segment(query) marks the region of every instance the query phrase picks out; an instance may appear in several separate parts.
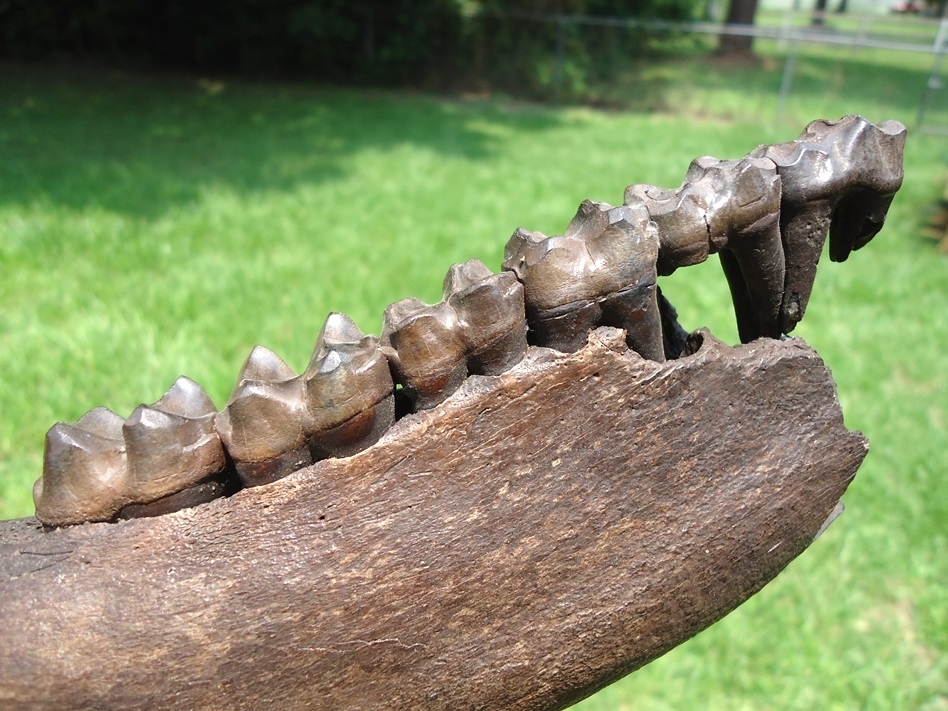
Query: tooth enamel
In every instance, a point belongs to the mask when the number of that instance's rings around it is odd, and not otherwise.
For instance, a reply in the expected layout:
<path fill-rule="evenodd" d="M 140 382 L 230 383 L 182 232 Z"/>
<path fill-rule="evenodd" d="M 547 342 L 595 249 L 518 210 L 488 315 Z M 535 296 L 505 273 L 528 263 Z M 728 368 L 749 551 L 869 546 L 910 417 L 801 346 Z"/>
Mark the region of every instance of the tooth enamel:
<path fill-rule="evenodd" d="M 655 289 L 658 234 L 645 209 L 639 205 L 614 207 L 585 200 L 564 237 L 549 237 L 519 229 L 507 243 L 503 268 L 514 272 L 524 285 L 527 317 L 535 343 L 571 353 L 585 344 L 589 331 L 599 325 L 611 325 L 626 329 L 630 346 L 645 357 L 665 360 Z"/>
<path fill-rule="evenodd" d="M 256 346 L 246 360 L 240 372 L 239 380 L 225 408 L 216 418 L 216 427 L 225 448 L 235 463 L 238 475 L 245 486 L 256 486 L 284 477 L 296 470 L 312 463 L 306 436 L 309 426 L 304 383 L 280 357 L 265 347 Z"/>
<path fill-rule="evenodd" d="M 37 519 L 48 525 L 65 525 L 87 521 L 109 521 L 126 501 L 127 483 L 124 446 L 121 440 L 99 433 L 112 430 L 112 413 L 104 408 L 96 408 L 81 419 L 96 432 L 81 426 L 59 422 L 47 432 L 42 476 L 34 485 L 33 493 Z"/>
<path fill-rule="evenodd" d="M 527 349 L 527 328 L 525 313 L 523 286 L 511 272 L 493 273 L 479 260 L 470 260 L 464 264 L 451 266 L 444 282 L 444 299 L 457 314 L 467 357 L 468 372 L 472 374 L 496 375 L 508 370 L 522 359 Z"/>
<path fill-rule="evenodd" d="M 381 351 L 377 337 L 366 336 L 350 318 L 341 313 L 331 313 L 328 318 L 318 339 L 310 365 L 302 377 L 305 384 L 311 450 L 314 459 L 332 456 L 349 456 L 373 444 L 394 423 L 394 386 L 388 361 Z"/>
<path fill-rule="evenodd" d="M 216 415 L 216 409 L 212 400 L 198 383 L 184 376 L 180 376 L 171 387 L 153 406 L 154 408 L 170 414 L 193 419 Z"/>
<path fill-rule="evenodd" d="M 460 334 L 460 325 L 455 311 L 444 301 L 431 306 L 415 298 L 408 298 L 390 305 L 385 311 L 381 340 L 383 351 L 392 365 L 396 381 L 400 383 L 416 409 L 425 409 L 433 407 L 442 401 L 458 388 L 467 375 L 463 340 Z"/>
<path fill-rule="evenodd" d="M 859 116 L 848 116 L 837 122 L 813 121 L 796 140 L 773 146 L 762 146 L 750 155 L 772 160 L 782 180 L 781 229 L 787 268 L 781 312 L 781 331 L 788 334 L 804 315 L 827 232 L 831 230 L 830 253 L 834 261 L 844 261 L 850 252 L 863 246 L 881 229 L 887 209 L 903 178 L 902 158 L 906 128 L 893 120 L 876 126 Z"/>
<path fill-rule="evenodd" d="M 223 470 L 227 463 L 222 444 L 214 426 L 213 415 L 193 418 L 165 412 L 155 407 L 139 406 L 125 422 L 124 427 L 129 482 L 136 502 L 145 503 L 180 492 Z"/>

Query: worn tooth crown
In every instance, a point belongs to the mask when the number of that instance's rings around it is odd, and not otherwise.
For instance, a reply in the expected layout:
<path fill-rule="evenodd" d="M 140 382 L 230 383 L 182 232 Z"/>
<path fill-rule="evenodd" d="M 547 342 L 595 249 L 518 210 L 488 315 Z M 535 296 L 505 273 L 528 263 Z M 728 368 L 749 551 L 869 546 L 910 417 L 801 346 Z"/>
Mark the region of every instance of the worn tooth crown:
<path fill-rule="evenodd" d="M 34 485 L 33 494 L 37 518 L 47 525 L 64 525 L 86 521 L 110 521 L 126 501 L 127 481 L 124 444 L 121 439 L 105 435 L 103 425 L 105 408 L 96 408 L 98 414 L 87 413 L 89 429 L 79 424 L 57 423 L 46 434 L 43 474 Z"/>
<path fill-rule="evenodd" d="M 169 391 L 152 406 L 140 405 L 127 420 L 104 407 L 95 408 L 84 415 L 73 425 L 59 423 L 48 432 L 43 476 L 34 487 L 38 519 L 49 525 L 63 525 L 85 521 L 109 521 L 117 517 L 150 515 L 200 503 L 224 494 L 228 489 L 223 478 L 210 484 L 206 481 L 216 476 L 222 477 L 227 462 L 223 447 L 214 427 L 214 405 L 200 386 L 185 378 L 180 378 Z M 159 500 L 164 500 L 155 512 L 150 508 Z"/>
<path fill-rule="evenodd" d="M 388 360 L 382 352 L 377 337 L 365 335 L 349 317 L 340 313 L 331 313 L 317 341 L 312 360 L 302 378 L 305 384 L 310 429 L 309 436 L 313 459 L 329 456 L 349 456 L 375 443 L 394 421 L 394 385 Z"/>
<path fill-rule="evenodd" d="M 906 130 L 899 122 L 889 121 L 877 126 L 859 116 L 848 116 L 836 122 L 812 121 L 797 139 L 786 143 L 758 148 L 751 156 L 769 159 L 774 163 L 782 181 L 781 214 L 780 225 L 787 266 L 780 327 L 781 332 L 789 334 L 804 315 L 827 233 L 831 231 L 830 256 L 834 261 L 844 261 L 851 252 L 864 246 L 882 227 L 887 210 L 903 179 L 903 153 Z"/>
<path fill-rule="evenodd" d="M 249 486 L 265 483 L 287 475 L 296 469 L 313 462 L 307 448 L 306 433 L 309 429 L 304 383 L 283 360 L 269 349 L 257 345 L 253 350 L 242 368 L 239 381 L 225 408 L 217 417 L 217 429 L 227 451 L 234 460 L 238 474 L 244 484 Z"/>
<path fill-rule="evenodd" d="M 431 306 L 411 296 L 391 305 L 385 310 L 381 340 L 383 350 L 391 363 L 395 377 L 416 409 L 428 409 L 441 402 L 459 387 L 467 375 L 464 341 L 460 333 L 460 326 L 456 312 L 444 301 Z"/>
<path fill-rule="evenodd" d="M 513 234 L 505 249 L 504 268 L 513 271 L 524 285 L 527 316 L 534 343 L 572 352 L 584 345 L 589 331 L 600 325 L 615 325 L 626 329 L 633 348 L 647 357 L 665 358 L 662 349 L 656 350 L 655 343 L 661 344 L 661 330 L 657 320 L 656 281 L 656 264 L 659 246 L 657 229 L 644 208 L 638 205 L 613 207 L 584 200 L 564 236 L 546 237 L 520 229 Z"/>
<path fill-rule="evenodd" d="M 525 314 L 523 286 L 511 272 L 493 273 L 479 260 L 470 260 L 462 265 L 453 265 L 447 273 L 444 283 L 444 299 L 457 314 L 466 355 L 468 372 L 473 374 L 496 375 L 508 370 L 521 360 L 527 349 L 527 328 Z"/>

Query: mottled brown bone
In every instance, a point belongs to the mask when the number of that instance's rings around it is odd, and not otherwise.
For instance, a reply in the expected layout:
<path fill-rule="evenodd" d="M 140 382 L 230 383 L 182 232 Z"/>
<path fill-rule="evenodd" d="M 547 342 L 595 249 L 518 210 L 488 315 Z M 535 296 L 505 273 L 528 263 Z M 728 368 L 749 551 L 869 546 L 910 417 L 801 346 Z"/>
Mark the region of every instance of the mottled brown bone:
<path fill-rule="evenodd" d="M 381 442 L 348 459 L 326 459 L 272 484 L 162 517 L 44 531 L 34 519 L 0 523 L 0 607 L 9 623 L 0 632 L 0 704 L 5 709 L 338 709 L 342 708 L 547 710 L 563 708 L 655 658 L 726 614 L 768 582 L 812 541 L 835 508 L 865 453 L 865 439 L 845 429 L 829 371 L 802 342 L 765 340 L 730 349 L 702 332 L 697 354 L 659 365 L 625 350 L 623 333 L 597 331 L 588 347 L 569 356 L 538 348 L 501 377 L 472 377 L 440 407 L 401 419 Z"/>

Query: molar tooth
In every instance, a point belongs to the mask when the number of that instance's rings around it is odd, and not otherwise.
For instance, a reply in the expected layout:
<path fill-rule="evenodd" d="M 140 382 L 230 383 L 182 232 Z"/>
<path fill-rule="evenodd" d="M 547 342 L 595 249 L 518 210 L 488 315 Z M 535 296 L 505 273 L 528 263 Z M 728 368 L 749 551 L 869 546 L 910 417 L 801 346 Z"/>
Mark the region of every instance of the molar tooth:
<path fill-rule="evenodd" d="M 902 158 L 906 128 L 898 122 L 888 121 L 876 126 L 859 116 L 847 116 L 837 122 L 813 121 L 796 140 L 773 146 L 762 146 L 750 155 L 772 160 L 782 180 L 783 192 L 780 223 L 786 260 L 786 277 L 781 312 L 781 332 L 789 333 L 804 315 L 827 232 L 831 231 L 830 256 L 835 261 L 844 261 L 852 250 L 861 248 L 881 229 L 889 205 L 903 178 Z"/>
<path fill-rule="evenodd" d="M 43 473 L 34 485 L 33 494 L 37 518 L 46 525 L 59 526 L 85 522 L 110 520 L 127 500 L 126 464 L 123 440 L 107 435 L 114 432 L 114 418 L 122 419 L 104 408 L 97 408 L 86 415 L 75 425 L 59 422 L 49 430 L 46 437 Z"/>
<path fill-rule="evenodd" d="M 695 161 L 688 175 L 696 178 L 691 188 L 703 191 L 708 209 L 707 220 L 712 251 L 720 251 L 720 260 L 731 290 L 741 341 L 748 342 L 762 336 L 780 338 L 780 310 L 783 298 L 786 264 L 779 224 L 781 183 L 772 161 L 749 157 L 734 161 L 721 161 L 705 156 Z"/>
<path fill-rule="evenodd" d="M 309 440 L 313 459 L 349 456 L 375 443 L 394 423 L 394 386 L 388 361 L 381 351 L 377 337 L 365 335 L 349 317 L 340 313 L 330 313 L 318 339 L 311 362 L 303 376 L 310 424 Z"/>
<path fill-rule="evenodd" d="M 527 348 L 527 328 L 525 313 L 523 286 L 511 272 L 492 273 L 482 262 L 472 259 L 462 265 L 453 265 L 447 273 L 444 283 L 444 299 L 457 314 L 467 357 L 468 372 L 473 374 L 496 375 L 508 370 L 522 360 Z"/>
<path fill-rule="evenodd" d="M 278 355 L 258 345 L 248 358 L 241 372 L 241 377 L 224 410 L 216 416 L 217 429 L 225 448 L 234 461 L 240 480 L 247 486 L 256 486 L 274 481 L 312 463 L 306 436 L 309 426 L 304 383 Z"/>
<path fill-rule="evenodd" d="M 684 186 L 678 190 L 665 189 L 650 185 L 633 185 L 626 188 L 624 199 L 625 204 L 631 206 L 643 206 L 648 212 L 651 220 L 656 224 L 660 239 L 660 245 L 657 261 L 657 271 L 659 275 L 670 275 L 679 267 L 697 264 L 706 260 L 709 254 L 708 226 L 705 217 L 706 210 Z"/>
<path fill-rule="evenodd" d="M 580 207 L 567 235 L 559 237 L 544 237 L 540 234 L 518 229 L 505 247 L 504 269 L 513 271 L 524 285 L 527 316 L 534 342 L 569 352 L 584 346 L 590 330 L 603 323 L 627 330 L 629 345 L 645 357 L 664 361 L 656 291 L 658 236 L 646 210 L 638 205 L 615 207 L 586 201 Z"/>
<path fill-rule="evenodd" d="M 215 412 L 213 403 L 198 383 L 180 377 L 166 394 L 152 406 L 140 405 L 124 423 L 123 432 L 128 460 L 129 483 L 135 504 L 135 515 L 149 515 L 148 505 L 163 500 L 155 507 L 164 512 L 168 510 L 167 497 L 175 496 L 179 506 L 201 503 L 218 490 L 223 495 L 226 482 L 225 470 L 227 463 L 224 447 L 214 426 Z M 220 486 L 202 486 L 190 494 L 184 492 L 204 482 L 209 478 L 220 479 Z"/>
<path fill-rule="evenodd" d="M 396 381 L 402 384 L 406 394 L 416 409 L 428 409 L 440 403 L 459 387 L 467 375 L 464 345 L 456 312 L 444 301 L 430 306 L 415 298 L 407 298 L 386 307 L 381 340 L 383 351 L 391 363 Z"/>

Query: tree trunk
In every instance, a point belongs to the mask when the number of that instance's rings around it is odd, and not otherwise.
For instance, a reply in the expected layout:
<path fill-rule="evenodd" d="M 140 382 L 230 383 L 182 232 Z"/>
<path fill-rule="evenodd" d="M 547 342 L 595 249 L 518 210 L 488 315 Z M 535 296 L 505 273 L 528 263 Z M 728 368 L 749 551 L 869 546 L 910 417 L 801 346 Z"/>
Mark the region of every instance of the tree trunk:
<path fill-rule="evenodd" d="M 499 377 L 470 377 L 456 394 L 434 409 L 404 418 L 377 444 L 350 458 L 325 460 L 278 481 L 170 515 L 44 531 L 33 518 L 0 523 L 0 704 L 4 709 L 169 708 L 234 709 L 474 709 L 543 710 L 564 708 L 654 659 L 722 617 L 764 586 L 821 533 L 866 453 L 865 439 L 845 429 L 831 376 L 819 357 L 800 340 L 763 340 L 732 348 L 699 331 L 697 353 L 659 365 L 626 350 L 622 332 L 600 328 L 585 349 L 569 356 L 533 347 L 524 362 Z"/>
<path fill-rule="evenodd" d="M 752 35 L 728 34 L 727 29 L 752 29 L 758 5 L 758 0 L 731 0 L 726 21 L 725 32 L 720 35 L 719 42 L 718 54 L 728 56 L 742 55 L 746 56 L 753 54 L 753 39 Z"/>

